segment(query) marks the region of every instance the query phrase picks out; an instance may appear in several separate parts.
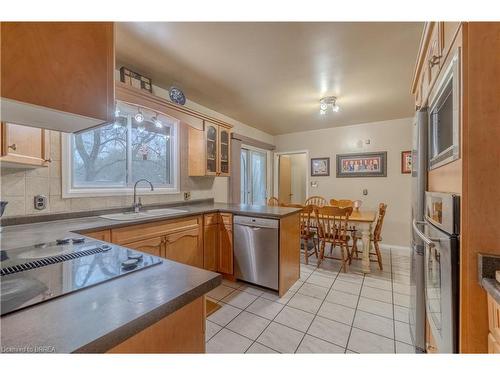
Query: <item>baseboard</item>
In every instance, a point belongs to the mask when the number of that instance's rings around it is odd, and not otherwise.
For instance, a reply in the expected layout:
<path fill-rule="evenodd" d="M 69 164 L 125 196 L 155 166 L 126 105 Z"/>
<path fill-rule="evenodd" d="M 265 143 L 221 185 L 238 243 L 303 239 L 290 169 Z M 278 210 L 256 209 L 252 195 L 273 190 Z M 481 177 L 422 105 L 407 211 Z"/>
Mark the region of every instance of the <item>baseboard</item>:
<path fill-rule="evenodd" d="M 396 252 L 402 252 L 409 253 L 410 251 L 410 247 L 406 246 L 395 245 L 389 244 L 380 243 L 380 248 L 385 250 L 389 250 L 389 249 Z"/>

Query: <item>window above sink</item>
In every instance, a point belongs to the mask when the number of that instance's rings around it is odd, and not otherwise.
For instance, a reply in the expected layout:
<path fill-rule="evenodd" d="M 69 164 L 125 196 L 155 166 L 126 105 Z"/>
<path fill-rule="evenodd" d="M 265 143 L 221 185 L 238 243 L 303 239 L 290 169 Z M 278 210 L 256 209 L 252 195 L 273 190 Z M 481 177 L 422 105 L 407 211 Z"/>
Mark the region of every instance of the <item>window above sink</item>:
<path fill-rule="evenodd" d="M 135 180 L 143 178 L 150 180 L 155 187 L 155 191 L 144 193 L 157 194 L 179 193 L 179 140 L 178 133 L 179 121 L 171 117 L 144 107 L 118 102 L 114 122 L 76 134 L 63 134 L 62 145 L 62 153 L 63 197 L 80 197 L 132 194 Z"/>

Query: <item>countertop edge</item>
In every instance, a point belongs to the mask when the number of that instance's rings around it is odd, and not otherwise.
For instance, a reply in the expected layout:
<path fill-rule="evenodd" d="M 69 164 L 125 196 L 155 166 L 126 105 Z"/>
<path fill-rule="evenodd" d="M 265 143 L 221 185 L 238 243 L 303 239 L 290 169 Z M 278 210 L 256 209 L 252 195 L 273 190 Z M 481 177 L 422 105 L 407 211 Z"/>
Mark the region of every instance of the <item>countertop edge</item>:
<path fill-rule="evenodd" d="M 182 308 L 221 284 L 222 275 L 219 275 L 201 284 L 185 293 L 147 313 L 114 330 L 79 348 L 74 350 L 73 353 L 103 353 L 108 351 L 131 337 L 156 323 Z"/>

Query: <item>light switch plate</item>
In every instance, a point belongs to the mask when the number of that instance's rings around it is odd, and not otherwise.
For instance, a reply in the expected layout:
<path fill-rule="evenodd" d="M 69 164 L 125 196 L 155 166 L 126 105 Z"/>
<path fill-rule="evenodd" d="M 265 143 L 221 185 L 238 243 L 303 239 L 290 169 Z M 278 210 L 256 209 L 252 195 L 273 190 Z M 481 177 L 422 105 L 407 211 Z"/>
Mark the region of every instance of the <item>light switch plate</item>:
<path fill-rule="evenodd" d="M 368 190 L 367 189 L 363 189 L 363 195 L 366 195 L 364 196 L 368 195 Z"/>
<path fill-rule="evenodd" d="M 42 210 L 46 208 L 47 204 L 47 197 L 44 195 L 36 195 L 34 198 L 34 208 L 37 210 Z"/>

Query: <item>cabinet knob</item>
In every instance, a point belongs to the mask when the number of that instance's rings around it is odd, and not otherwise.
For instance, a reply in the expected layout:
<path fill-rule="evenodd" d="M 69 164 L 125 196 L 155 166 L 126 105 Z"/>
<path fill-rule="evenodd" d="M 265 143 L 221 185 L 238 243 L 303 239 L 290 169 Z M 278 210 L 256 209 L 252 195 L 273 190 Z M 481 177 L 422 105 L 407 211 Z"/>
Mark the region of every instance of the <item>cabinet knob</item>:
<path fill-rule="evenodd" d="M 15 151 L 17 149 L 17 145 L 15 143 L 13 144 L 8 146 L 8 148 L 9 148 Z"/>
<path fill-rule="evenodd" d="M 440 57 L 435 55 L 432 55 L 429 59 L 429 65 L 431 68 L 439 63 Z"/>

